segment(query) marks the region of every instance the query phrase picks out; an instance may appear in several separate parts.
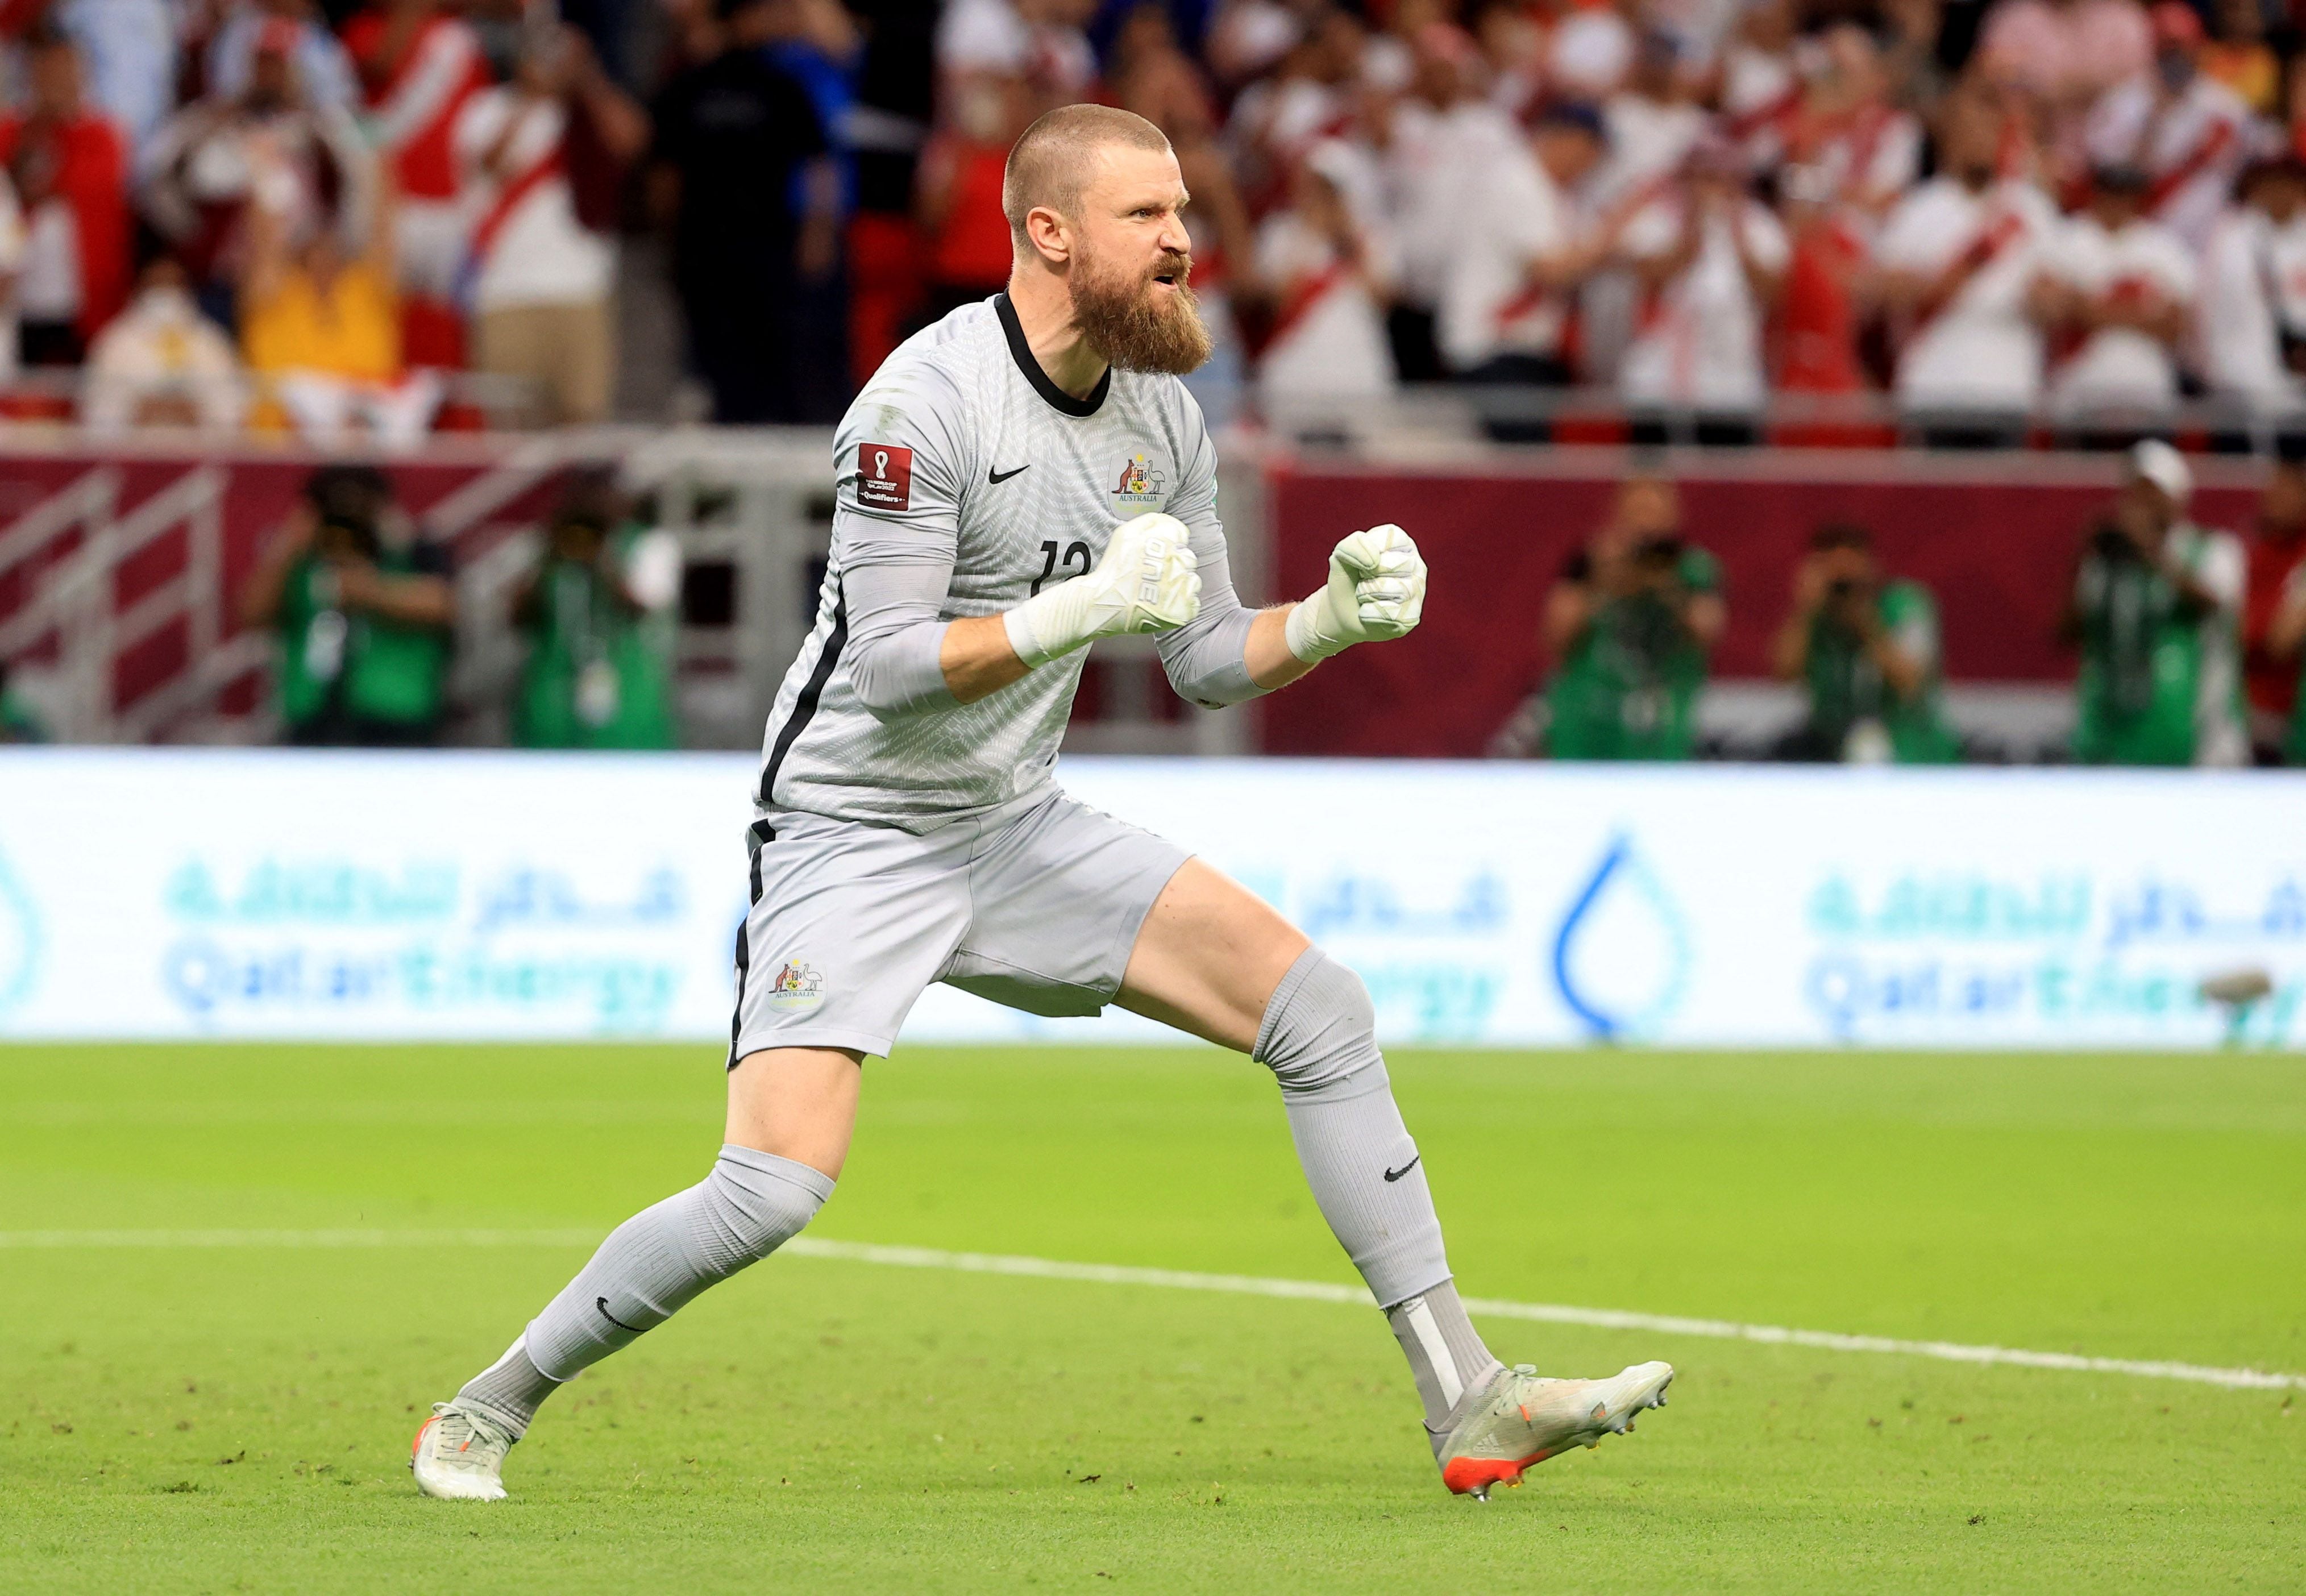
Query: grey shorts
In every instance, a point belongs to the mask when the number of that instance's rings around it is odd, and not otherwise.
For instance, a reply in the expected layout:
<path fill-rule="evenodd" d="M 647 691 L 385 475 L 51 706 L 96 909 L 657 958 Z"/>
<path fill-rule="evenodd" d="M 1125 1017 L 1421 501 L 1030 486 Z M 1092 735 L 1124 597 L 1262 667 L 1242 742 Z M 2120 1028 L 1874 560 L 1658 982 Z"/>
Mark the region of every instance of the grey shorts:
<path fill-rule="evenodd" d="M 832 1046 L 885 1056 L 920 993 L 940 981 L 1016 1009 L 1047 1016 L 1094 1015 L 1115 996 L 1141 924 L 1165 885 L 1189 857 L 1186 849 L 1056 792 L 1021 814 L 998 820 L 960 820 L 927 834 L 792 812 L 768 815 L 752 829 L 751 907 L 737 942 L 738 993 L 729 1063 L 773 1046 Z"/>

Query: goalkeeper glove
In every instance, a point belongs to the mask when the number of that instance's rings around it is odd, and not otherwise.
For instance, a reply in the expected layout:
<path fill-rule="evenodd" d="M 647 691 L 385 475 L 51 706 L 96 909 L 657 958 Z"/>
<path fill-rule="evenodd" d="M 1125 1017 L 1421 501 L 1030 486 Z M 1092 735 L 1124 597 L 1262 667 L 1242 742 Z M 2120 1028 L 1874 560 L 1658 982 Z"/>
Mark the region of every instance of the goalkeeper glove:
<path fill-rule="evenodd" d="M 1049 587 L 1004 614 L 1004 624 L 1012 648 L 1027 665 L 1036 667 L 1099 638 L 1123 633 L 1150 633 L 1170 630 L 1192 619 L 1199 610 L 1200 582 L 1185 525 L 1169 515 L 1155 511 L 1117 526 L 1098 565 L 1085 575 Z"/>
<path fill-rule="evenodd" d="M 1417 626 L 1427 585 L 1427 568 L 1413 540 L 1399 526 L 1388 524 L 1349 534 L 1333 550 L 1326 585 L 1288 611 L 1285 634 L 1289 652 L 1303 663 L 1319 662 L 1359 642 L 1398 638 Z"/>

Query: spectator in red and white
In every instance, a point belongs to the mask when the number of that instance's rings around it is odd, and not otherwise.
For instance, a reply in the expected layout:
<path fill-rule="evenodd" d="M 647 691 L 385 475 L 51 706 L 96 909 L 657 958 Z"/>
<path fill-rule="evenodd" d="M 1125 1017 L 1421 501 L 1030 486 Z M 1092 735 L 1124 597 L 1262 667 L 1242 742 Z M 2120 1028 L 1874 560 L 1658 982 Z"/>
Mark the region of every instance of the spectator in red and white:
<path fill-rule="evenodd" d="M 1480 0 L 1469 9 L 1465 25 L 1479 53 L 1478 69 L 1488 77 L 1487 101 L 1505 116 L 1518 119 L 1529 114 L 1544 96 L 1548 84 L 1546 67 L 1547 35 L 1531 9 L 1515 0 Z M 1441 15 L 1419 35 L 1436 28 L 1448 29 L 1448 4 L 1433 4 L 1432 9 Z"/>
<path fill-rule="evenodd" d="M 1581 0 L 1567 6 L 1552 30 L 1545 55 L 1546 74 L 1552 90 L 1560 96 L 1600 104 L 1616 93 L 1636 71 L 1642 37 L 1638 6 L 1623 0 Z"/>
<path fill-rule="evenodd" d="M 284 50 L 290 58 L 307 104 L 354 112 L 363 104 L 356 73 L 348 53 L 310 0 L 236 0 L 209 43 L 206 57 L 206 93 L 210 98 L 227 101 L 241 98 L 250 91 L 257 75 L 259 55 Z"/>
<path fill-rule="evenodd" d="M 132 145 L 149 135 L 175 107 L 178 65 L 178 10 L 167 0 L 60 0 L 50 13 L 58 26 L 80 47 L 86 68 L 90 98 L 123 127 Z"/>
<path fill-rule="evenodd" d="M 2058 121 L 2082 114 L 2107 90 L 2148 70 L 2154 52 L 2151 34 L 2139 0 L 1998 0 L 1981 28 L 1977 54 L 2000 72 L 2011 74 L 2046 105 Z"/>
<path fill-rule="evenodd" d="M 1941 445 L 1999 445 L 2022 434 L 2024 418 L 2040 398 L 2045 348 L 2032 291 L 2042 260 L 2055 240 L 2060 218 L 2046 196 L 2029 181 L 1999 175 L 2003 128 L 2001 109 L 1988 94 L 1971 86 L 1951 93 L 1940 108 L 1937 175 L 1914 190 L 1891 213 L 1875 246 L 1878 294 L 1900 340 L 1894 387 L 1902 408 L 1923 422 L 1926 434 Z"/>
<path fill-rule="evenodd" d="M 2215 227 L 2203 257 L 2201 293 L 2197 299 L 2195 354 L 2199 374 L 2212 394 L 2243 400 L 2261 414 L 2290 412 L 2306 402 L 2299 371 L 2306 363 L 2306 163 L 2295 155 L 2285 155 L 2246 170 L 2239 187 L 2238 201 Z"/>
<path fill-rule="evenodd" d="M 1023 76 L 1033 87 L 1046 107 L 1086 98 L 1097 78 L 1097 58 L 1083 30 L 1095 9 L 1094 0 L 951 0 L 938 21 L 935 46 L 937 68 L 948 84 L 974 73 Z"/>
<path fill-rule="evenodd" d="M 1710 116 L 1696 101 L 1694 79 L 1685 72 L 1673 38 L 1653 30 L 1642 36 L 1633 66 L 1622 90 L 1604 102 L 1602 113 L 1609 147 L 1608 158 L 1593 179 L 1594 203 L 1607 207 L 1646 191 L 1661 192 L 1709 125 Z"/>
<path fill-rule="evenodd" d="M 1641 209 L 1670 186 L 1685 157 L 1709 125 L 1709 115 L 1695 102 L 1694 81 L 1682 72 L 1674 41 L 1653 30 L 1638 37 L 1632 69 L 1622 89 L 1602 104 L 1607 157 L 1585 183 L 1585 198 L 1596 216 Z M 1636 331 L 1640 300 L 1639 286 L 1625 269 L 1613 268 L 1593 273 L 1579 293 L 1579 364 L 1584 380 L 1603 386 L 1616 381 L 1619 364 Z"/>
<path fill-rule="evenodd" d="M 1635 337 L 1619 366 L 1618 388 L 1630 408 L 1639 411 L 1693 412 L 1715 426 L 1722 441 L 1733 441 L 1767 401 L 1763 342 L 1764 326 L 1783 289 L 1790 248 L 1776 216 L 1748 192 L 1743 157 L 1726 139 L 1712 134 L 1694 147 L 1672 185 L 1631 217 L 1618 244 L 1618 256 L 1630 266 L 1643 291 Z"/>
<path fill-rule="evenodd" d="M 1305 37 L 1286 54 L 1274 74 L 1249 86 L 1235 100 L 1227 128 L 1246 191 L 1260 202 L 1279 197 L 1295 165 L 1319 140 L 1353 133 L 1361 99 L 1366 30 L 1357 19 L 1341 11 L 1325 10 L 1308 25 Z"/>
<path fill-rule="evenodd" d="M 1247 84 L 1272 71 L 1305 36 L 1302 7 L 1281 4 L 1277 0 L 1232 0 L 1217 9 L 1205 35 L 1204 51 L 1211 71 L 1220 83 L 1233 90 Z"/>
<path fill-rule="evenodd" d="M 198 99 L 173 115 L 139 154 L 143 213 L 186 267 L 195 297 L 218 320 L 233 325 L 235 286 L 246 268 L 248 212 L 262 180 L 282 190 L 268 196 L 291 235 L 303 237 L 320 226 L 347 226 L 371 212 L 376 166 L 349 112 L 341 104 L 309 102 L 296 67 L 297 24 L 275 17 L 258 41 L 250 74 L 238 98 Z M 357 253 L 360 240 L 353 236 L 346 245 Z"/>
<path fill-rule="evenodd" d="M 1757 166 L 1778 158 L 1777 124 L 1798 105 L 1804 86 L 1794 60 L 1798 17 L 1794 0 L 1754 0 L 1745 9 L 1721 56 L 1716 77 L 1717 101 L 1727 136 L 1748 144 Z"/>
<path fill-rule="evenodd" d="M 1774 320 L 1777 341 L 1775 387 L 1783 391 L 1808 394 L 1852 394 L 1866 388 L 1867 381 L 1858 346 L 1867 303 L 1865 280 L 1874 228 L 1868 217 L 1842 202 L 1833 174 L 1805 166 L 1781 167 L 1778 178 L 1781 216 L 1789 234 L 1789 251 L 1785 289 Z M 1831 428 L 1802 433 L 1800 440 L 1832 443 L 1842 436 Z"/>
<path fill-rule="evenodd" d="M 1257 230 L 1253 276 L 1272 312 L 1256 370 L 1260 395 L 1268 414 L 1281 415 L 1311 407 L 1326 409 L 1391 394 L 1396 380 L 1386 331 L 1385 311 L 1395 273 L 1390 240 L 1376 220 L 1378 175 L 1369 158 L 1340 140 L 1318 142 L 1297 166 L 1286 205 L 1268 214 Z"/>
<path fill-rule="evenodd" d="M 2055 368 L 2050 379 L 2050 406 L 2063 424 L 2131 432 L 2165 421 L 2179 396 L 2176 353 L 2196 303 L 2198 276 L 2192 254 L 2171 230 L 2144 215 L 2149 184 L 2135 168 L 2103 167 L 2094 173 L 2087 207 L 2066 223 L 2043 260 L 2042 303 L 2052 329 L 2078 344 Z"/>
<path fill-rule="evenodd" d="M 1412 81 L 1386 117 L 1380 158 L 1387 211 L 1394 223 L 1401 270 L 1389 329 L 1396 367 L 1405 381 L 1431 381 L 1445 375 L 1436 322 L 1451 278 L 1498 221 L 1483 205 L 1488 195 L 1512 191 L 1511 166 L 1529 162 L 1519 126 L 1474 89 L 1478 63 L 1472 40 L 1448 24 L 1428 24 L 1414 37 Z"/>
<path fill-rule="evenodd" d="M 2160 0 L 2150 12 L 2156 49 L 2152 67 L 2111 90 L 2093 107 L 2084 134 L 2093 166 L 2133 166 L 2143 171 L 2151 182 L 2148 211 L 2198 250 L 2206 243 L 2240 172 L 2252 157 L 2255 132 L 2249 108 L 2232 89 L 2199 71 L 2196 59 L 2204 41 L 2199 15 L 2180 0 Z"/>
<path fill-rule="evenodd" d="M 94 337 L 126 298 L 129 276 L 128 145 L 124 132 L 110 117 L 86 103 L 79 50 L 64 34 L 42 25 L 25 41 L 30 101 L 24 110 L 0 117 L 0 155 L 22 210 L 26 241 L 13 291 L 21 360 L 30 365 L 77 364 Z"/>
<path fill-rule="evenodd" d="M 488 85 L 491 76 L 476 33 L 437 0 L 384 0 L 348 20 L 344 39 L 360 78 L 368 137 L 380 159 L 389 163 L 397 192 L 397 260 L 401 278 L 405 349 L 411 363 L 453 367 L 465 363 L 460 323 L 452 300 L 471 223 L 456 141 L 459 116 L 470 99 Z"/>
<path fill-rule="evenodd" d="M 1564 103 L 1542 113 L 1529 135 L 1473 173 L 1453 199 L 1456 209 L 1437 322 L 1439 347 L 1452 372 L 1463 380 L 1487 383 L 1566 385 L 1575 380 L 1566 341 L 1573 294 L 1606 257 L 1616 240 L 1589 223 L 1581 195 L 1584 184 L 1606 153 L 1601 119 L 1590 107 Z"/>
<path fill-rule="evenodd" d="M 571 26 L 557 24 L 533 30 L 512 82 L 482 90 L 465 101 L 454 128 L 454 150 L 472 206 L 463 294 L 474 312 L 474 367 L 479 371 L 531 380 L 542 394 L 544 419 L 552 423 L 596 423 L 608 415 L 615 370 L 613 306 L 616 242 L 580 216 L 572 168 L 584 151 L 595 150 L 621 167 L 637 158 L 649 142 L 646 115 L 604 73 L 585 36 Z M 409 363 L 424 363 L 412 349 Z"/>
<path fill-rule="evenodd" d="M 246 405 L 237 356 L 222 330 L 194 304 L 182 265 L 166 252 L 156 252 L 140 273 L 137 294 L 98 336 L 90 354 L 82 386 L 79 417 L 89 431 L 104 435 L 147 426 L 197 427 L 218 431 L 237 427 Z"/>
<path fill-rule="evenodd" d="M 1806 166 L 1830 183 L 1838 201 L 1879 217 L 1915 183 L 1919 170 L 1924 132 L 1917 118 L 1889 102 L 1890 83 L 1879 47 L 1871 33 L 1847 21 L 1830 28 L 1818 41 L 1815 65 L 1802 94 L 1779 120 L 1776 130 L 1781 158 Z"/>

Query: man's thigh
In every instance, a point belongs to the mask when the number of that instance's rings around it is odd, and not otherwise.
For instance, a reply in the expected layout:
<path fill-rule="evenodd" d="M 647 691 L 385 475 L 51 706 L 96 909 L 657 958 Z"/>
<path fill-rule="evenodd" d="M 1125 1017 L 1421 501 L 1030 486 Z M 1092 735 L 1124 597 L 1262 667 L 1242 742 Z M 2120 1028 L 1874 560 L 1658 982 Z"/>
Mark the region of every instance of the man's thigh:
<path fill-rule="evenodd" d="M 738 993 L 730 1063 L 767 1048 L 813 1047 L 886 1055 L 918 996 L 950 960 L 969 920 L 968 838 L 962 826 L 919 837 L 895 829 L 779 814 L 754 827 L 750 908 L 738 941 Z"/>
<path fill-rule="evenodd" d="M 1184 849 L 1060 794 L 1005 826 L 983 836 L 969 866 L 971 922 L 942 977 L 946 983 L 1016 1009 L 1049 1016 L 1092 1015 L 1115 998 L 1141 926 L 1167 883 L 1189 859 Z"/>
<path fill-rule="evenodd" d="M 1134 941 L 1117 1001 L 1122 1007 L 1243 1053 L 1252 1051 L 1269 1001 L 1281 980 L 1311 943 L 1306 936 L 1263 900 L 1199 859 L 1191 859 L 1166 884 Z"/>

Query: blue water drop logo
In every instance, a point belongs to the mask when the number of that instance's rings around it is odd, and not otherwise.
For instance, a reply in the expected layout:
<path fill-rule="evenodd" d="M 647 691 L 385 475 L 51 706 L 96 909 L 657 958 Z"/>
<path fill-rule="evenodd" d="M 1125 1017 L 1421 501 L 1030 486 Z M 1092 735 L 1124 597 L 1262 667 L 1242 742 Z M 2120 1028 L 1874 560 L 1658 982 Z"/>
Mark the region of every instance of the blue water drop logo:
<path fill-rule="evenodd" d="M 40 945 L 38 920 L 30 895 L 12 870 L 4 854 L 0 854 L 0 1017 L 26 998 L 32 989 Z"/>
<path fill-rule="evenodd" d="M 1563 1002 L 1596 1040 L 1636 1040 L 1651 1035 L 1677 1010 L 1685 995 L 1693 959 L 1687 926 L 1664 884 L 1626 833 L 1612 836 L 1594 871 L 1573 900 L 1556 932 L 1551 952 L 1551 972 Z"/>

